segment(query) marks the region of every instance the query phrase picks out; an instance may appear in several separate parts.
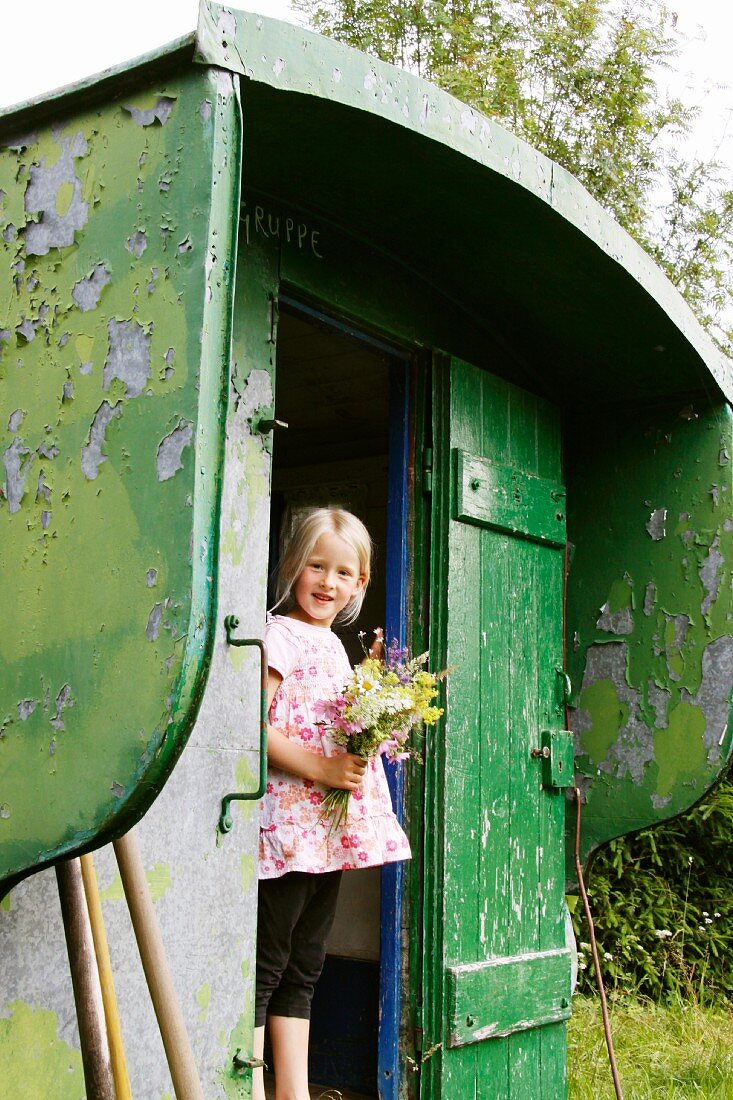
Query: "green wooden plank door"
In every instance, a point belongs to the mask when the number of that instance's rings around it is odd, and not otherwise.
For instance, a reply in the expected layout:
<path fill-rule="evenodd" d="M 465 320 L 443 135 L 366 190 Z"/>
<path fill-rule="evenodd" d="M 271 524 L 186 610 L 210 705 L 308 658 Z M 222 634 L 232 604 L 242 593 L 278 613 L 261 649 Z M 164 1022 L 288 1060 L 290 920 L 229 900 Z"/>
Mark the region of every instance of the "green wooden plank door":
<path fill-rule="evenodd" d="M 556 1100 L 566 1093 L 565 1020 L 569 1014 L 570 962 L 565 942 L 563 848 L 564 797 L 562 789 L 543 787 L 542 760 L 531 752 L 541 746 L 542 731 L 562 728 L 562 709 L 557 670 L 562 668 L 562 579 L 565 506 L 561 482 L 560 427 L 557 412 L 545 402 L 468 364 L 440 356 L 435 362 L 433 443 L 435 455 L 431 563 L 431 648 L 433 660 L 449 666 L 445 720 L 427 745 L 426 784 L 422 1096 L 433 1099 Z"/>

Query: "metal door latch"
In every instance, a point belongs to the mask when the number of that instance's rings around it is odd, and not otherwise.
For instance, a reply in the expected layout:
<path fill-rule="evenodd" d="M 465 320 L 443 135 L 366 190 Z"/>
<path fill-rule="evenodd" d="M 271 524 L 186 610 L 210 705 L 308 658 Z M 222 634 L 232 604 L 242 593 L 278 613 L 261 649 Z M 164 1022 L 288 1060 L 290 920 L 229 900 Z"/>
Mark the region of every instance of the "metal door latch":
<path fill-rule="evenodd" d="M 572 732 L 564 730 L 544 730 L 541 734 L 541 747 L 531 750 L 531 757 L 542 760 L 542 785 L 547 788 L 556 789 L 570 787 L 574 781 L 574 742 Z"/>

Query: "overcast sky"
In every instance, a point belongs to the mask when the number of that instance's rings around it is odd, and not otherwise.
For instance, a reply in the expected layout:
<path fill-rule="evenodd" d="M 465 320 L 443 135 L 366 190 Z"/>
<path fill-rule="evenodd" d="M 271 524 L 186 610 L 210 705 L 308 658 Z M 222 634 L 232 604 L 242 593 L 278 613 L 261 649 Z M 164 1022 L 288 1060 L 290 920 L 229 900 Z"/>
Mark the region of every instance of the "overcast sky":
<path fill-rule="evenodd" d="M 196 28 L 198 0 L 56 0 L 15 0 L 4 5 L 2 29 L 5 50 L 0 73 L 0 108 L 21 102 L 145 53 Z M 676 71 L 669 76 L 670 85 L 688 101 L 699 103 L 704 108 L 694 136 L 694 151 L 706 157 L 715 155 L 733 168 L 733 90 L 728 85 L 733 41 L 733 2 L 729 0 L 668 0 L 668 6 L 677 13 L 681 54 Z M 236 0 L 234 6 L 297 22 L 288 0 Z"/>

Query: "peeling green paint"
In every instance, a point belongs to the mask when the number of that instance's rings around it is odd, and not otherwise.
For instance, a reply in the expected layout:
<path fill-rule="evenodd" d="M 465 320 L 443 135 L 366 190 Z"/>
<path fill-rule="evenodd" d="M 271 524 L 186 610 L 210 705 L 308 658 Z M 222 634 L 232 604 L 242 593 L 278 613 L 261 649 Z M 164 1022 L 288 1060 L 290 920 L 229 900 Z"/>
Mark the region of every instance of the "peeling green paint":
<path fill-rule="evenodd" d="M 204 1023 L 208 1015 L 211 999 L 211 982 L 206 982 L 200 986 L 196 993 L 196 1000 L 200 1010 L 199 1015 L 199 1022 Z"/>
<path fill-rule="evenodd" d="M 158 863 L 146 871 L 145 875 L 149 888 L 152 901 L 156 902 L 163 897 L 172 884 L 171 868 L 168 864 Z M 125 896 L 121 878 L 118 871 L 107 888 L 100 892 L 100 901 L 105 902 L 114 902 L 124 900 Z"/>
<path fill-rule="evenodd" d="M 163 897 L 172 884 L 172 880 L 171 869 L 169 865 L 160 863 L 155 865 L 146 872 L 146 878 L 148 882 L 152 901 L 156 902 Z"/>
<path fill-rule="evenodd" d="M 240 864 L 241 874 L 241 883 L 244 894 L 249 895 L 251 889 L 255 871 L 255 860 L 253 856 L 246 853 L 242 853 Z"/>
<path fill-rule="evenodd" d="M 235 1074 L 233 1059 L 237 1051 L 250 1052 L 252 1047 L 253 1023 L 250 1011 L 248 1011 L 241 1015 L 227 1038 L 227 1050 L 225 1067 L 219 1072 L 217 1076 L 227 1100 L 243 1100 L 252 1095 L 252 1074 L 248 1072 L 242 1075 Z"/>
<path fill-rule="evenodd" d="M 119 873 L 116 873 L 110 884 L 104 890 L 100 891 L 100 900 L 103 902 L 115 902 L 124 900 L 125 896 L 121 878 Z"/>
<path fill-rule="evenodd" d="M 654 731 L 655 758 L 658 764 L 657 793 L 662 799 L 670 796 L 677 784 L 689 782 L 696 786 L 705 774 L 707 761 L 707 751 L 704 740 L 705 716 L 699 708 L 685 703 L 681 703 L 670 712 L 668 728 Z"/>
<path fill-rule="evenodd" d="M 237 104 L 223 82 L 204 69 L 192 69 L 176 79 L 59 117 L 16 142 L 6 129 L 0 136 L 0 233 L 6 241 L 0 268 L 0 383 L 6 415 L 0 425 L 0 568 L 6 580 L 5 614 L 12 626 L 0 635 L 0 750 L 5 778 L 0 833 L 0 883 L 85 844 L 101 830 L 131 825 L 146 808 L 184 745 L 199 701 L 210 652 L 221 456 L 232 282 L 220 277 L 233 268 L 226 251 L 236 232 L 231 193 L 239 185 Z M 233 159 L 223 165 L 213 150 L 225 128 Z M 200 104 L 205 95 L 213 106 L 212 125 L 201 128 Z"/>
<path fill-rule="evenodd" d="M 626 724 L 629 714 L 629 706 L 619 700 L 614 683 L 608 680 L 594 682 L 581 692 L 580 705 L 590 715 L 591 723 L 581 734 L 581 745 L 595 766 L 599 765 L 605 758 L 610 747 L 616 742 L 621 728 Z"/>
<path fill-rule="evenodd" d="M 731 467 L 719 459 L 733 447 L 733 414 L 728 406 L 683 406 L 645 412 L 642 408 L 608 416 L 604 425 L 605 449 L 599 450 L 595 427 L 575 433 L 569 455 L 568 525 L 575 552 L 568 580 L 568 663 L 575 690 L 576 767 L 586 803 L 583 810 L 583 848 L 586 853 L 613 836 L 649 825 L 682 811 L 700 798 L 728 761 L 732 749 L 731 688 L 733 681 L 733 534 Z"/>
<path fill-rule="evenodd" d="M 47 1100 L 52 1097 L 56 1100 L 82 1100 L 86 1094 L 81 1054 L 59 1038 L 57 1017 L 55 1013 L 16 1001 L 9 1005 L 10 1015 L 6 1018 L 0 1018 L 0 1079 L 4 1096 L 22 1098 L 26 1100 Z"/>
<path fill-rule="evenodd" d="M 249 758 L 245 755 L 237 757 L 235 768 L 235 784 L 234 789 L 238 792 L 243 792 L 255 789 L 259 777 L 251 770 Z M 251 801 L 240 801 L 232 804 L 232 812 L 239 813 L 243 823 L 249 822 L 258 805 Z"/>

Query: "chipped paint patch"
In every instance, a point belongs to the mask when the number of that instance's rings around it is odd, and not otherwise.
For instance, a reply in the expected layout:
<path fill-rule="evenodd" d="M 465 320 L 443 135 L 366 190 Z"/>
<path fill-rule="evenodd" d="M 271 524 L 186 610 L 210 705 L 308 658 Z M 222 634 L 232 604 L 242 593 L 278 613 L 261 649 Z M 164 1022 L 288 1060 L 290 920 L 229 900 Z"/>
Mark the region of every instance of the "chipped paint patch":
<path fill-rule="evenodd" d="M 714 602 L 718 596 L 721 580 L 721 576 L 725 563 L 723 556 L 719 549 L 719 538 L 715 537 L 699 571 L 700 578 L 706 594 L 701 606 L 702 615 L 708 615 Z"/>
<path fill-rule="evenodd" d="M 61 137 L 59 156 L 55 163 L 47 164 L 48 157 L 42 157 L 39 163 L 30 165 L 29 180 L 24 199 L 26 214 L 40 216 L 39 220 L 28 220 L 23 232 L 26 255 L 44 256 L 53 248 L 69 247 L 74 243 L 75 235 L 87 224 L 89 207 L 82 197 L 82 182 L 76 177 L 74 161 L 85 156 L 88 151 L 88 142 L 81 131 L 72 136 Z M 62 199 L 60 211 L 57 205 L 60 195 Z"/>
<path fill-rule="evenodd" d="M 159 481 L 165 481 L 173 478 L 177 471 L 183 469 L 182 455 L 185 448 L 191 444 L 193 436 L 193 425 L 189 422 L 181 419 L 175 429 L 160 442 L 156 456 L 156 473 Z"/>
<path fill-rule="evenodd" d="M 3 454 L 3 461 L 5 472 L 5 493 L 10 513 L 15 513 L 19 511 L 25 492 L 25 483 L 30 465 L 34 456 L 19 438 L 15 438 Z"/>
<path fill-rule="evenodd" d="M 633 632 L 633 586 L 629 577 L 625 577 L 613 583 L 608 599 L 601 609 L 601 613 L 596 624 L 597 630 L 616 635 L 627 635 Z"/>
<path fill-rule="evenodd" d="M 117 379 L 124 383 L 126 389 L 125 396 L 129 398 L 139 396 L 144 390 L 151 376 L 151 360 L 150 349 L 152 333 L 150 328 L 145 328 L 137 320 L 111 320 L 108 325 L 108 354 L 104 365 L 103 388 L 108 391 L 113 380 Z"/>
<path fill-rule="evenodd" d="M 72 297 L 82 312 L 87 312 L 97 308 L 103 288 L 110 282 L 111 276 L 104 263 L 99 263 L 95 267 L 90 276 L 77 282 L 72 289 Z"/>
<path fill-rule="evenodd" d="M 127 238 L 125 242 L 125 248 L 138 259 L 140 259 L 148 246 L 147 235 L 144 230 L 137 230 Z"/>
<path fill-rule="evenodd" d="M 667 508 L 658 508 L 652 512 L 649 520 L 646 525 L 646 529 L 652 539 L 658 541 L 664 538 L 666 534 Z"/>
<path fill-rule="evenodd" d="M 146 635 L 149 641 L 157 641 L 160 633 L 163 611 L 163 603 L 156 603 L 150 612 L 147 622 L 146 631 Z"/>
<path fill-rule="evenodd" d="M 122 409 L 120 402 L 112 406 L 105 400 L 97 411 L 91 426 L 87 443 L 82 451 L 81 460 L 81 467 L 85 477 L 89 480 L 95 480 L 98 475 L 100 465 L 107 460 L 107 455 L 103 453 L 103 447 L 106 442 L 106 435 L 107 429 L 112 420 L 120 418 Z"/>
<path fill-rule="evenodd" d="M 75 706 L 75 701 L 72 696 L 69 683 L 63 685 L 56 698 L 55 703 L 55 714 L 50 720 L 50 724 L 56 729 L 60 731 L 65 729 L 63 715 L 64 709 Z"/>
<path fill-rule="evenodd" d="M 130 115 L 137 125 L 141 127 L 147 127 L 157 123 L 162 126 L 168 121 L 176 100 L 167 96 L 159 96 L 151 107 L 143 108 L 138 106 L 125 104 L 124 108 Z"/>

